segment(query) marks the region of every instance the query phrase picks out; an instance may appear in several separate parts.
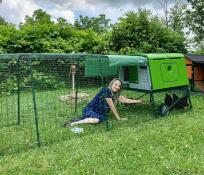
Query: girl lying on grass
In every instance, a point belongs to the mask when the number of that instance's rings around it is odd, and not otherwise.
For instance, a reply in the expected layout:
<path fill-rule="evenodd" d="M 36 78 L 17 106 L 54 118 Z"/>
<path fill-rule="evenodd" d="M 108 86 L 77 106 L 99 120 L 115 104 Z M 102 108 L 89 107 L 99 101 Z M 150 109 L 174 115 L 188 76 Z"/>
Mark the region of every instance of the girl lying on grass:
<path fill-rule="evenodd" d="M 70 126 L 72 126 L 80 124 L 95 124 L 106 121 L 107 120 L 107 116 L 106 115 L 110 110 L 111 109 L 114 115 L 117 120 L 127 120 L 127 118 L 121 118 L 118 113 L 115 107 L 114 102 L 118 101 L 122 103 L 128 104 L 132 104 L 143 103 L 139 100 L 129 99 L 124 97 L 120 95 L 122 90 L 122 83 L 120 79 L 116 78 L 112 80 L 107 88 L 102 88 L 100 92 L 96 94 L 96 95 L 88 105 L 84 108 L 82 117 L 77 119 L 74 119 L 66 121 L 63 125 L 63 127 Z"/>

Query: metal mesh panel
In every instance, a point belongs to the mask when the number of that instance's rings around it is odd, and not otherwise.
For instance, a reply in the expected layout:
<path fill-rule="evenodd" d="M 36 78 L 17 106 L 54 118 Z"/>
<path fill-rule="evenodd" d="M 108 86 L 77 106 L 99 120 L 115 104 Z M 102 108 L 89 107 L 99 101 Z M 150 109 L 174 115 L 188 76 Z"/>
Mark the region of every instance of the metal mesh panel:
<path fill-rule="evenodd" d="M 99 76 L 87 77 L 85 72 L 86 70 L 86 65 L 81 55 L 76 55 L 76 57 L 67 56 L 64 54 L 60 55 L 56 54 L 49 56 L 49 54 L 24 54 L 16 56 L 4 59 L 0 59 L 0 135 L 1 139 L 0 146 L 0 154 L 6 154 L 16 152 L 38 146 L 65 140 L 70 140 L 77 136 L 68 128 L 61 128 L 64 122 L 71 119 L 81 117 L 84 108 L 94 97 L 98 93 L 102 87 L 106 86 L 116 76 L 106 76 L 108 77 Z M 143 89 L 137 87 L 130 90 L 123 90 L 122 94 L 128 98 L 136 99 L 141 98 L 145 104 L 143 105 L 137 105 L 117 104 L 117 109 L 123 117 L 137 117 L 137 113 L 145 115 L 152 116 L 152 112 L 160 106 L 164 101 L 166 92 L 153 94 L 150 88 L 150 76 L 146 82 L 140 85 Z M 136 75 L 129 75 L 140 70 L 145 71 L 146 67 L 140 67 L 134 71 L 121 70 L 120 74 L 124 74 L 122 80 L 127 81 L 133 77 L 135 85 L 145 80 L 145 76 Z M 86 125 L 83 132 L 80 137 L 87 134 L 91 134 L 95 132 L 94 128 Z M 166 91 L 171 94 L 175 93 L 182 97 L 186 92 L 186 88 L 185 91 Z M 107 123 L 98 127 L 106 130 Z M 109 115 L 111 120 L 115 117 Z M 105 71 L 105 66 L 100 67 Z M 135 92 L 139 90 L 144 90 L 141 92 Z M 145 75 L 149 75 L 147 70 Z M 148 88 L 145 87 L 147 83 Z"/>

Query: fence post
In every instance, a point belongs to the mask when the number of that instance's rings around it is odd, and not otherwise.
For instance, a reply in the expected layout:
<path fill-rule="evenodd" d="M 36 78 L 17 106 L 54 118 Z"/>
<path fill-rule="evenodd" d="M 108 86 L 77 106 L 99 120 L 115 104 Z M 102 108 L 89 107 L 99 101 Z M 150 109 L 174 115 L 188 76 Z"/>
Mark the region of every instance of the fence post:
<path fill-rule="evenodd" d="M 79 70 L 80 72 L 79 63 L 79 59 L 77 59 L 77 63 L 76 72 L 75 77 L 76 75 L 75 80 L 76 84 L 75 99 L 75 114 L 77 112 L 77 108 L 78 96 L 78 91 L 80 78 L 80 74 Z M 79 74 L 79 78 L 78 76 Z"/>
<path fill-rule="evenodd" d="M 20 125 L 20 73 L 19 69 L 20 65 L 19 66 L 20 62 L 19 64 L 20 58 L 18 58 L 17 65 L 17 86 L 18 90 L 17 88 L 18 97 L 17 101 L 18 109 L 17 124 Z"/>
<path fill-rule="evenodd" d="M 32 88 L 33 105 L 34 109 L 34 116 L 36 131 L 37 140 L 37 144 L 40 148 L 40 137 L 39 130 L 38 119 L 37 108 L 36 101 L 35 90 L 33 77 L 32 66 L 32 61 L 30 57 L 29 60 L 29 65 L 31 78 Z"/>

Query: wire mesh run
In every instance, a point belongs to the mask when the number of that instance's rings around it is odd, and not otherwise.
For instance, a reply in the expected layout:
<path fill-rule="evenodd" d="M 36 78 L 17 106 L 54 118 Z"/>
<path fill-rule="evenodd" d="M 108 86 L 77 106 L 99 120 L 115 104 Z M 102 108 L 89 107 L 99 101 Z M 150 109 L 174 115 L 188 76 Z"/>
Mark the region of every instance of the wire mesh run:
<path fill-rule="evenodd" d="M 83 111 L 93 98 L 101 91 L 102 87 L 107 87 L 110 81 L 115 77 L 119 77 L 124 84 L 122 95 L 130 99 L 142 99 L 144 105 L 124 104 L 118 103 L 116 107 L 119 112 L 125 117 L 137 117 L 137 114 L 144 115 L 154 116 L 152 111 L 157 112 L 161 104 L 165 103 L 166 94 L 177 94 L 181 100 L 185 96 L 189 96 L 187 89 L 181 90 L 171 90 L 164 89 L 164 92 L 155 93 L 152 89 L 151 84 L 152 83 L 149 68 L 146 60 L 145 65 L 139 64 L 139 65 L 119 67 L 110 67 L 105 56 L 97 55 L 94 58 L 93 55 L 67 54 L 7 54 L 4 59 L 0 59 L 0 137 L 2 138 L 0 144 L 0 155 L 12 153 L 43 145 L 71 139 L 79 137 L 74 133 L 81 132 L 80 137 L 85 135 L 95 133 L 96 127 L 88 125 L 83 126 L 83 131 L 79 128 L 75 130 L 68 128 L 64 128 L 64 122 L 82 117 Z M 100 131 L 108 129 L 109 125 L 107 122 L 98 127 Z M 167 108 L 171 111 L 177 108 L 170 106 Z M 113 118 L 110 113 L 109 118 Z"/>
<path fill-rule="evenodd" d="M 74 137 L 72 132 L 68 129 L 62 128 L 64 121 L 80 117 L 83 109 L 99 90 L 103 86 L 113 78 L 111 77 L 101 77 L 97 76 L 93 77 L 85 77 L 85 63 L 83 58 L 80 55 L 75 57 L 59 57 L 55 56 L 54 58 L 47 56 L 43 58 L 24 56 L 16 58 L 1 59 L 0 70 L 0 134 L 2 140 L 0 146 L 0 154 L 11 153 L 46 144 L 64 140 L 68 140 Z M 85 134 L 89 132 L 89 127 L 87 127 L 84 133 Z"/>

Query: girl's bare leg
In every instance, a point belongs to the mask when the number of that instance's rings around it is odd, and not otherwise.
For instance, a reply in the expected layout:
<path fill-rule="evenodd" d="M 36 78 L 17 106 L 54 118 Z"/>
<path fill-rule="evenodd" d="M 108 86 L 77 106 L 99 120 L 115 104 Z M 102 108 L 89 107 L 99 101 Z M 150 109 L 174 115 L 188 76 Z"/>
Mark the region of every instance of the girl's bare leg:
<path fill-rule="evenodd" d="M 72 126 L 80 124 L 95 124 L 99 123 L 99 119 L 97 118 L 88 118 L 74 122 L 70 123 L 71 127 Z"/>

